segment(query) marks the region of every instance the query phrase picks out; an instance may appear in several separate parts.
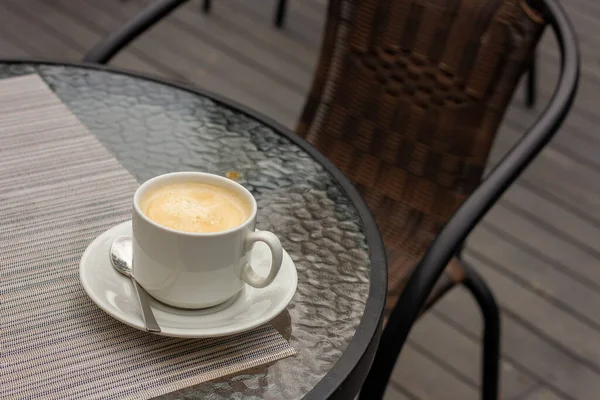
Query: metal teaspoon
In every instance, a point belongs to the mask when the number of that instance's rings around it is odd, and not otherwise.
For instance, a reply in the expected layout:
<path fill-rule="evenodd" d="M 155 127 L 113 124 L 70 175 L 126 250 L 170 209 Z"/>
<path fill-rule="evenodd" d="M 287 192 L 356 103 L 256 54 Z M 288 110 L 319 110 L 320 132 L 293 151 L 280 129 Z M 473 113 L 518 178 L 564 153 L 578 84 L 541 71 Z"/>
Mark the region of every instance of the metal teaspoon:
<path fill-rule="evenodd" d="M 157 333 L 162 331 L 156 321 L 151 308 L 148 302 L 148 294 L 138 283 L 132 273 L 132 239 L 128 236 L 118 236 L 111 245 L 110 254 L 111 263 L 116 270 L 123 275 L 127 276 L 131 279 L 141 307 L 143 320 L 147 331 Z"/>

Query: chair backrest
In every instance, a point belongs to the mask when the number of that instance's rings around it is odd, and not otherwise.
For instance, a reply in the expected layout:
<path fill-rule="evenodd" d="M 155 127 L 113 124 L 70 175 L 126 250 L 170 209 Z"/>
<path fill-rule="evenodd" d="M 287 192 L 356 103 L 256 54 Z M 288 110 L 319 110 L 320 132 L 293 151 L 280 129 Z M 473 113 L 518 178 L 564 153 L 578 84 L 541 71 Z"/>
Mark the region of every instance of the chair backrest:
<path fill-rule="evenodd" d="M 360 189 L 375 216 L 389 251 L 396 247 L 402 248 L 400 264 L 413 264 L 461 203 L 476 187 L 480 181 L 493 139 L 520 77 L 530 61 L 545 24 L 542 17 L 522 0 L 331 0 L 323 45 L 313 85 L 296 131 L 330 158 Z"/>

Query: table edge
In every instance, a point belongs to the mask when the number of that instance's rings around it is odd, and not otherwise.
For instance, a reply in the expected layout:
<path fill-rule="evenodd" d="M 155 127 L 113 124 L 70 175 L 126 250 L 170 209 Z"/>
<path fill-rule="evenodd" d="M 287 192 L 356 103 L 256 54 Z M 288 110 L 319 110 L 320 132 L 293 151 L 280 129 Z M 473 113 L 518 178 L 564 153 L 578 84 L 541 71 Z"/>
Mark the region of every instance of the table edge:
<path fill-rule="evenodd" d="M 271 118 L 246 106 L 219 94 L 196 86 L 191 83 L 153 75 L 118 67 L 75 61 L 55 60 L 34 58 L 28 59 L 14 58 L 1 58 L 0 64 L 22 64 L 64 66 L 102 71 L 124 75 L 166 85 L 209 98 L 227 107 L 242 113 L 265 124 L 300 147 L 325 168 L 346 193 L 354 205 L 365 230 L 371 264 L 369 293 L 363 314 L 353 337 L 334 365 L 303 398 L 304 400 L 339 398 L 339 390 L 345 383 L 360 388 L 370 367 L 377 345 L 374 341 L 379 341 L 379 329 L 381 324 L 387 289 L 387 261 L 383 241 L 374 218 L 366 203 L 358 191 L 345 175 L 328 159 L 309 143 L 289 129 Z M 364 377 L 359 374 L 366 368 Z M 354 376 L 357 371 L 360 376 Z M 369 365 L 360 365 L 365 362 Z"/>

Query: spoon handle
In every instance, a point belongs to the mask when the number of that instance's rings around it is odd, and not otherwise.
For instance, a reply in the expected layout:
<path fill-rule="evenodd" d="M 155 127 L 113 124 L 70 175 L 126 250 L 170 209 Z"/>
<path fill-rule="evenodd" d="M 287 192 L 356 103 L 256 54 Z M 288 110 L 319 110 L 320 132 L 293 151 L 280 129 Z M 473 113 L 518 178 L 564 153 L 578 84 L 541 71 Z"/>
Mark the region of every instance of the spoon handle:
<path fill-rule="evenodd" d="M 142 312 L 142 317 L 146 326 L 147 332 L 153 332 L 157 333 L 162 332 L 155 318 L 151 308 L 148 301 L 148 294 L 138 282 L 132 277 L 132 282 L 139 300 Z"/>

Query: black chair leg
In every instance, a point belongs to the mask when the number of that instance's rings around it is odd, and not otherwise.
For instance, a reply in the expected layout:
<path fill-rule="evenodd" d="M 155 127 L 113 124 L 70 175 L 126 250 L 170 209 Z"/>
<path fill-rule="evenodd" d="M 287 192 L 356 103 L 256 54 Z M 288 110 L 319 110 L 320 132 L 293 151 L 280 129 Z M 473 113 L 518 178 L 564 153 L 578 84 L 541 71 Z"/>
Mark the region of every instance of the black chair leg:
<path fill-rule="evenodd" d="M 203 0 L 203 3 L 202 10 L 204 13 L 208 13 L 211 11 L 212 5 L 212 0 Z"/>
<path fill-rule="evenodd" d="M 535 53 L 530 64 L 527 72 L 526 83 L 526 97 L 525 101 L 528 108 L 534 108 L 536 101 L 537 77 L 536 75 L 537 71 L 537 57 Z"/>
<path fill-rule="evenodd" d="M 484 322 L 483 349 L 482 378 L 482 387 L 481 400 L 498 400 L 500 350 L 500 315 L 498 306 L 491 291 L 481 277 L 471 268 L 465 265 L 465 271 L 466 277 L 463 283 L 473 296 L 481 309 Z"/>
<path fill-rule="evenodd" d="M 283 27 L 287 6 L 287 0 L 279 0 L 275 15 L 274 23 L 277 28 L 281 29 Z"/>

